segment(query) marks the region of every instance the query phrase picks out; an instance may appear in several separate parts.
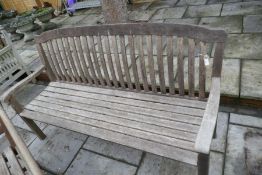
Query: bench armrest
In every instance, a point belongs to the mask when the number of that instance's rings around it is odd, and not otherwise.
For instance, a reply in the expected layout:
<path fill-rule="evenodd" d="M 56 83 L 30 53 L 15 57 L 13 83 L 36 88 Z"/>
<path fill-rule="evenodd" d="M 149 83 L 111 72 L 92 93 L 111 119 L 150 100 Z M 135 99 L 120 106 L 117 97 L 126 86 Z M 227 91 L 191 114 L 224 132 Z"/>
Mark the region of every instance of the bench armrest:
<path fill-rule="evenodd" d="M 220 77 L 213 77 L 212 80 L 211 88 L 209 96 L 201 125 L 198 133 L 197 136 L 195 144 L 195 150 L 200 153 L 209 154 L 210 150 L 211 143 L 216 125 L 217 118 L 219 106 L 220 98 Z"/>
<path fill-rule="evenodd" d="M 39 167 L 36 162 L 33 158 L 25 143 L 18 134 L 14 126 L 4 111 L 2 107 L 0 107 L 0 115 L 1 121 L 5 128 L 6 128 L 6 132 L 8 132 L 16 147 L 16 148 L 24 161 L 26 162 L 27 166 L 32 173 L 34 175 L 42 175 L 42 173 Z"/>
<path fill-rule="evenodd" d="M 29 75 L 25 78 L 17 83 L 13 86 L 3 93 L 3 95 L 1 95 L 1 101 L 5 103 L 9 103 L 10 98 L 14 95 L 14 93 L 20 90 L 27 84 L 31 81 L 35 79 L 44 69 L 44 66 L 42 65 L 36 69 L 33 73 Z"/>

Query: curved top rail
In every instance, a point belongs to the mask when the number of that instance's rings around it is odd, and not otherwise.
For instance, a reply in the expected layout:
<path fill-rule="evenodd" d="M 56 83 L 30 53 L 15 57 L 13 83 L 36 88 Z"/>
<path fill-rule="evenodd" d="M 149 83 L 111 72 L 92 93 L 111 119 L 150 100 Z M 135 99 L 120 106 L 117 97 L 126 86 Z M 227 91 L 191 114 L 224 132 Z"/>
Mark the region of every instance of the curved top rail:
<path fill-rule="evenodd" d="M 227 35 L 224 30 L 216 30 L 194 25 L 179 24 L 159 23 L 127 23 L 125 24 L 111 24 L 92 26 L 75 27 L 69 28 L 65 28 L 57 29 L 45 32 L 35 38 L 36 43 L 42 43 L 47 41 L 51 39 L 66 37 L 88 36 L 97 35 L 163 35 L 170 36 L 187 37 L 196 39 L 200 40 L 204 42 L 220 42 L 222 43 L 226 41 Z"/>

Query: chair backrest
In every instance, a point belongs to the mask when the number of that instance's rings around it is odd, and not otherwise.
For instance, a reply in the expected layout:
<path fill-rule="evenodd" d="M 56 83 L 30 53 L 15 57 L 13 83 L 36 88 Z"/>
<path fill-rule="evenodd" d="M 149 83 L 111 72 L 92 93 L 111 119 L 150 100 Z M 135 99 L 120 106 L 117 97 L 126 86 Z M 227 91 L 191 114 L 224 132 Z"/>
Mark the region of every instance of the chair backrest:
<path fill-rule="evenodd" d="M 166 94 L 168 93 L 172 95 L 177 94 L 183 96 L 188 94 L 191 98 L 197 96 L 201 99 L 205 99 L 206 75 L 206 66 L 204 60 L 213 62 L 212 71 L 212 77 L 221 76 L 222 59 L 223 55 L 224 45 L 227 35 L 224 30 L 212 30 L 197 26 L 177 24 L 147 23 L 138 23 L 136 24 L 118 24 L 58 29 L 46 32 L 36 38 L 37 47 L 43 62 L 52 81 L 62 81 L 73 82 L 105 87 L 127 89 L 131 90 Z M 199 81 L 196 80 L 199 76 Z"/>
<path fill-rule="evenodd" d="M 30 73 L 25 66 L 16 51 L 13 47 L 11 40 L 6 31 L 1 31 L 1 33 L 3 36 L 3 38 L 5 41 L 6 46 L 0 50 L 0 93 L 1 93 L 10 85 L 22 75 L 26 72 L 29 76 Z"/>

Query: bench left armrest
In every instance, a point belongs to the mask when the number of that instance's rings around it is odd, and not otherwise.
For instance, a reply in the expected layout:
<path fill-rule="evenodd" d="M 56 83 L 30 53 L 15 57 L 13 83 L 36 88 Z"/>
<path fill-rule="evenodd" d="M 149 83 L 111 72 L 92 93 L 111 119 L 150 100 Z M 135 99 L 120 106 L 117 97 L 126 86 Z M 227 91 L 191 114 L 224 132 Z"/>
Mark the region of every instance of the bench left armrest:
<path fill-rule="evenodd" d="M 213 77 L 212 80 L 211 88 L 206 108 L 204 114 L 202 122 L 198 133 L 197 136 L 195 144 L 195 150 L 200 153 L 209 154 L 210 150 L 211 143 L 216 125 L 218 112 L 220 99 L 220 77 Z"/>

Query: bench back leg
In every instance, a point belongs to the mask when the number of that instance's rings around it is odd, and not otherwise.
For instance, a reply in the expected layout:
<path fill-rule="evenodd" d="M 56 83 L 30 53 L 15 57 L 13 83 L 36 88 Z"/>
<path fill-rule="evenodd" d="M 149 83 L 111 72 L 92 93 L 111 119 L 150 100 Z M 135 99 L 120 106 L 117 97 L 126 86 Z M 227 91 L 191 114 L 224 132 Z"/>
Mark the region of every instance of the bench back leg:
<path fill-rule="evenodd" d="M 205 154 L 199 153 L 198 158 L 198 175 L 208 175 L 209 165 L 209 154 Z"/>

